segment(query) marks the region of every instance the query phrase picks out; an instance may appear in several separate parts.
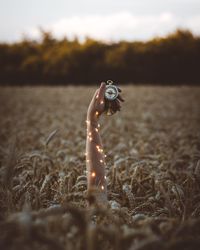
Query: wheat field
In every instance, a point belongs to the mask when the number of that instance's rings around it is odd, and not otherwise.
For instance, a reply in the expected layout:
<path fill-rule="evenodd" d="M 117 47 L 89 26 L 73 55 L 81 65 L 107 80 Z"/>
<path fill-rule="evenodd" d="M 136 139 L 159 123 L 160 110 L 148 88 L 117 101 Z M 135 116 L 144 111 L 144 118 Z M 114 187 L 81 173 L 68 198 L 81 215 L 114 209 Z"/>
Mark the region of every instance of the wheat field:
<path fill-rule="evenodd" d="M 200 249 L 200 87 L 162 87 L 126 86 L 122 88 L 125 101 L 121 112 L 111 117 L 102 116 L 100 132 L 107 157 L 106 171 L 108 183 L 108 189 L 109 209 L 98 207 L 87 207 L 85 153 L 85 146 L 86 128 L 85 124 L 87 107 L 94 92 L 95 87 L 70 87 L 0 87 L 0 244 L 0 249 L 20 249 L 89 250 L 114 249 L 118 250 L 181 249 Z"/>

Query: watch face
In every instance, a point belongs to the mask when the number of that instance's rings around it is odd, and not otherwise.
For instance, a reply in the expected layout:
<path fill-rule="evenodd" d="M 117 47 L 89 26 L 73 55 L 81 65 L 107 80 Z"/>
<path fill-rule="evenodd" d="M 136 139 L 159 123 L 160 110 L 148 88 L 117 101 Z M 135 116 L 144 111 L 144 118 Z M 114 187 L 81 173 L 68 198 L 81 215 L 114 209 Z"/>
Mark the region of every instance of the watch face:
<path fill-rule="evenodd" d="M 108 85 L 106 86 L 105 97 L 106 99 L 111 100 L 111 101 L 116 99 L 118 95 L 118 90 L 116 86 L 114 85 Z"/>

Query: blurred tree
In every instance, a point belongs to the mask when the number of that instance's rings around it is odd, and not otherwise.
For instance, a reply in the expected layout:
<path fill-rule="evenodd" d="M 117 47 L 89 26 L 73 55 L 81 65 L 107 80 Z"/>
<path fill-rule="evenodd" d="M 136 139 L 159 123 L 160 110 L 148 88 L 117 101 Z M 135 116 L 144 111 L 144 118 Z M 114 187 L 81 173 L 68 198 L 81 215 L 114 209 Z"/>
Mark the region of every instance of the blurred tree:
<path fill-rule="evenodd" d="M 156 38 L 146 42 L 130 42 L 122 41 L 118 43 L 107 44 L 87 37 L 84 43 L 80 43 L 77 38 L 71 41 L 66 38 L 60 40 L 56 40 L 51 33 L 41 29 L 41 39 L 38 41 L 31 40 L 24 38 L 21 42 L 10 44 L 0 43 L 0 84 L 65 84 L 72 83 L 91 84 L 111 78 L 122 83 L 132 82 L 137 83 L 181 84 L 200 84 L 199 68 L 200 62 L 200 37 L 193 35 L 189 30 L 178 30 L 164 38 Z"/>

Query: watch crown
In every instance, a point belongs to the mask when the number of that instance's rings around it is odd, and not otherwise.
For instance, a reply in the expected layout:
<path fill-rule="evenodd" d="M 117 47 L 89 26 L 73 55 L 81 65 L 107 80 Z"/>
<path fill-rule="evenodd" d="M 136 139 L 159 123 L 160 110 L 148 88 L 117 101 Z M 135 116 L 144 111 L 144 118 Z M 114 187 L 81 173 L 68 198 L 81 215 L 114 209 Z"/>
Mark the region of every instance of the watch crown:
<path fill-rule="evenodd" d="M 107 80 L 107 84 L 112 85 L 113 83 L 113 81 L 111 80 Z"/>

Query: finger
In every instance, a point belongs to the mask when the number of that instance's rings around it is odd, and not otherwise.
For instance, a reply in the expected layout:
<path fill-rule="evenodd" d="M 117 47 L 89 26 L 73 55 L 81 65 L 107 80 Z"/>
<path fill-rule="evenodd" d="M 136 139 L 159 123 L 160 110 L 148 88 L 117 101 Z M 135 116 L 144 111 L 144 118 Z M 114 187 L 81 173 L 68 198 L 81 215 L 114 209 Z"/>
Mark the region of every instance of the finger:
<path fill-rule="evenodd" d="M 94 94 L 92 98 L 92 101 L 90 101 L 94 103 L 98 95 L 99 89 L 97 89 Z"/>
<path fill-rule="evenodd" d="M 111 102 L 109 106 L 109 111 L 112 113 L 110 114 L 114 114 L 116 111 L 114 106 L 112 102 Z"/>
<path fill-rule="evenodd" d="M 121 92 L 123 91 L 118 87 L 117 88 L 119 92 Z"/>
<path fill-rule="evenodd" d="M 119 108 L 116 102 L 112 102 L 111 104 L 111 108 L 113 112 L 114 113 L 118 111 L 119 109 Z"/>
<path fill-rule="evenodd" d="M 113 110 L 115 110 L 116 112 L 117 108 L 117 103 L 116 102 L 112 102 L 112 106 L 111 106 Z"/>
<path fill-rule="evenodd" d="M 97 95 L 96 97 L 98 101 L 103 101 L 104 100 L 104 96 L 106 88 L 106 83 L 102 82 Z"/>
<path fill-rule="evenodd" d="M 120 93 L 117 98 L 118 99 L 123 102 L 126 101 L 121 97 Z"/>
<path fill-rule="evenodd" d="M 122 109 L 118 106 L 115 107 L 115 112 L 120 111 Z"/>
<path fill-rule="evenodd" d="M 121 105 L 119 100 L 117 99 L 115 99 L 114 102 L 118 105 L 120 106 Z"/>
<path fill-rule="evenodd" d="M 113 101 L 117 104 L 116 105 L 121 107 L 121 102 L 117 99 L 116 99 Z"/>
<path fill-rule="evenodd" d="M 118 111 L 122 110 L 121 109 L 121 106 L 119 101 L 117 100 L 116 99 L 115 106 Z"/>

